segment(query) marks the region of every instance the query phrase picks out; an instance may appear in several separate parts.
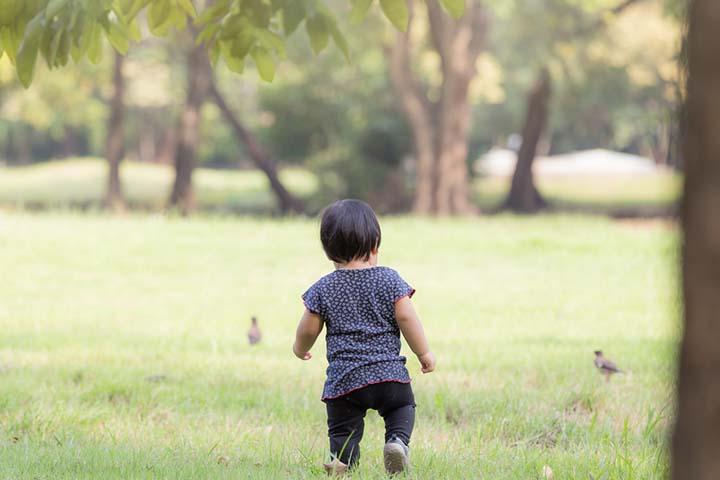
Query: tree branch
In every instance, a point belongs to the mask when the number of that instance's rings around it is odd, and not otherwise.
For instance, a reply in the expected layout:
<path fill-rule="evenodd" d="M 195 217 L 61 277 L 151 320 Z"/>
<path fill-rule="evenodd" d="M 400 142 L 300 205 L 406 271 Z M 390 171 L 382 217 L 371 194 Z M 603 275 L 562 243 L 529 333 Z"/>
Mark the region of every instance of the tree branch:
<path fill-rule="evenodd" d="M 240 140 L 245 146 L 246 150 L 256 167 L 263 171 L 266 175 L 270 183 L 271 188 L 277 197 L 280 205 L 281 210 L 283 213 L 290 211 L 298 213 L 303 213 L 304 209 L 303 203 L 286 189 L 279 178 L 276 163 L 267 153 L 257 141 L 252 133 L 246 129 L 226 102 L 213 81 L 210 86 L 210 94 L 226 120 L 233 129 Z"/>

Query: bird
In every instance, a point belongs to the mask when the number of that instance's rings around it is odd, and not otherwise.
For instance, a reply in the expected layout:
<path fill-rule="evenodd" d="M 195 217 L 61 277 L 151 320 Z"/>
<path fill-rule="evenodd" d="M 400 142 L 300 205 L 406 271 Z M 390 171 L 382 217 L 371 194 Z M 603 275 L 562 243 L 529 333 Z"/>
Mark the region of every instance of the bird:
<path fill-rule="evenodd" d="M 605 377 L 606 381 L 609 381 L 610 376 L 617 373 L 624 373 L 617 366 L 614 362 L 609 359 L 604 357 L 601 350 L 594 351 L 595 357 L 594 364 L 598 369 Z"/>
<path fill-rule="evenodd" d="M 251 345 L 255 345 L 259 343 L 262 337 L 261 331 L 258 325 L 257 317 L 253 316 L 251 320 L 251 326 L 248 332 L 248 340 Z"/>

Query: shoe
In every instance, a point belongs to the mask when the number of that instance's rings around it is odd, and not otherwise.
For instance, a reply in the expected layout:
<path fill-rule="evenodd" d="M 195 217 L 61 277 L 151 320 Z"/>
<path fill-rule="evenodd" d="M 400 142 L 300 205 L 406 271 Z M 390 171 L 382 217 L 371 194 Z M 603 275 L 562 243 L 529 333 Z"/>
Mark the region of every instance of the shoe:
<path fill-rule="evenodd" d="M 401 439 L 394 437 L 385 444 L 383 452 L 384 456 L 384 463 L 387 473 L 394 474 L 402 472 L 407 470 L 409 466 L 409 448 Z"/>
<path fill-rule="evenodd" d="M 349 467 L 338 459 L 334 459 L 329 463 L 325 463 L 324 468 L 327 474 L 330 475 L 343 476 L 347 471 Z"/>

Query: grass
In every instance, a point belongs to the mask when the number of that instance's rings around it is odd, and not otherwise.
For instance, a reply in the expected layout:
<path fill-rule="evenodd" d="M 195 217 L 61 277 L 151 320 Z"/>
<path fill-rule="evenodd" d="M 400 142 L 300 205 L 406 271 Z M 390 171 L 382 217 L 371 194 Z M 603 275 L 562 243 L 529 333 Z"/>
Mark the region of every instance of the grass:
<path fill-rule="evenodd" d="M 92 207 L 101 204 L 105 191 L 107 167 L 103 160 L 94 158 L 79 158 L 18 167 L 0 169 L 0 205 L 31 209 L 48 209 L 72 207 Z M 265 176 L 259 171 L 215 170 L 199 168 L 193 177 L 199 209 L 221 211 L 241 211 L 247 213 L 268 213 L 274 209 L 275 201 Z M 123 161 L 121 172 L 125 194 L 131 206 L 142 209 L 158 210 L 163 209 L 172 185 L 173 173 L 171 166 Z M 299 169 L 288 169 L 281 172 L 281 177 L 289 189 L 300 196 L 307 196 L 317 189 L 315 178 L 307 172 Z"/>
<path fill-rule="evenodd" d="M 0 260 L 3 276 L 0 297 L 0 478 L 182 478 L 321 479 L 326 450 L 325 412 L 319 398 L 324 378 L 324 342 L 320 342 L 310 363 L 296 360 L 290 351 L 304 289 L 330 268 L 319 250 L 315 221 L 131 216 L 115 219 L 91 215 L 10 213 L 0 216 Z M 544 465 L 551 466 L 557 479 L 663 479 L 668 475 L 668 432 L 671 416 L 679 302 L 675 266 L 677 235 L 672 225 L 660 223 L 620 223 L 598 218 L 547 216 L 528 219 L 500 216 L 482 219 L 432 221 L 409 218 L 385 218 L 381 263 L 395 267 L 419 290 L 414 300 L 439 361 L 437 372 L 423 377 L 414 358 L 408 360 L 419 409 L 412 445 L 413 479 L 539 479 Z M 362 462 L 352 479 L 385 479 L 381 462 L 382 422 L 372 412 L 367 419 Z M 592 366 L 592 351 L 601 347 L 628 372 L 606 384 Z M 258 316 L 266 338 L 257 348 L 247 345 L 245 334 L 252 314 Z"/>
<path fill-rule="evenodd" d="M 545 176 L 537 179 L 537 187 L 546 200 L 555 208 L 564 211 L 573 211 L 604 214 L 625 214 L 632 213 L 650 215 L 666 214 L 673 211 L 681 193 L 682 176 L 671 172 L 662 172 L 651 176 L 639 176 L 627 175 L 591 177 L 583 176 Z M 476 201 L 484 209 L 489 211 L 494 209 L 503 202 L 509 189 L 510 178 L 490 177 L 480 177 L 475 180 L 474 185 Z"/>
<path fill-rule="evenodd" d="M 664 173 L 654 176 L 598 177 L 544 177 L 538 179 L 538 187 L 546 198 L 558 209 L 566 211 L 580 211 L 605 214 L 632 212 L 643 214 L 665 214 L 672 210 L 680 194 L 681 176 L 671 173 Z M 101 159 L 81 158 L 20 167 L 0 169 L 0 205 L 24 209 L 53 209 L 71 207 L 94 207 L 101 203 L 105 189 L 106 166 Z M 199 168 L 194 178 L 199 206 L 202 210 L 211 211 L 251 213 L 268 213 L 274 210 L 275 202 L 264 176 L 258 171 L 222 171 Z M 172 183 L 172 171 L 169 166 L 128 162 L 123 162 L 122 175 L 126 195 L 132 207 L 148 210 L 162 210 Z M 492 211 L 502 202 L 508 190 L 508 178 L 477 178 L 473 185 L 476 202 L 486 211 Z M 287 169 L 282 172 L 282 178 L 290 190 L 301 197 L 309 197 L 318 190 L 317 181 L 311 173 L 300 169 Z"/>

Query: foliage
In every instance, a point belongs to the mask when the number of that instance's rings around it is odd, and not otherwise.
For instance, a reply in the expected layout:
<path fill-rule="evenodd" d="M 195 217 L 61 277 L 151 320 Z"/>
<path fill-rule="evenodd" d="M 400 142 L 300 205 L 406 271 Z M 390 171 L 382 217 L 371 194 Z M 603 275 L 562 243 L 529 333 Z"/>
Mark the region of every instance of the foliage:
<path fill-rule="evenodd" d="M 395 108 L 394 98 L 385 73 L 385 62 L 380 51 L 364 49 L 357 52 L 352 65 L 342 69 L 333 68 L 340 60 L 336 53 L 311 61 L 311 53 L 306 48 L 297 47 L 290 50 L 301 66 L 287 68 L 276 84 L 263 86 L 259 92 L 259 115 L 269 120 L 259 124 L 257 129 L 260 137 L 279 161 L 294 163 L 303 163 L 317 175 L 321 185 L 315 204 L 316 208 L 333 198 L 350 196 L 370 200 L 380 211 L 397 211 L 406 209 L 408 188 L 403 160 L 410 152 L 410 136 L 403 118 Z M 373 36 L 382 35 L 383 25 L 368 20 L 362 29 L 352 29 L 346 32 L 352 44 L 363 44 Z"/>
<path fill-rule="evenodd" d="M 549 138 L 553 152 L 601 147 L 633 152 L 664 160 L 661 151 L 667 148 L 668 137 L 678 99 L 679 84 L 677 62 L 680 45 L 680 26 L 675 18 L 666 16 L 657 2 L 640 2 L 616 16 L 602 14 L 618 2 L 590 2 L 575 0 L 535 0 L 524 2 L 505 14 L 496 16 L 489 50 L 485 56 L 493 60 L 479 65 L 481 70 L 478 82 L 485 82 L 484 88 L 475 87 L 478 92 L 488 92 L 487 74 L 497 76 L 492 68 L 493 64 L 501 66 L 499 94 L 489 99 L 478 98 L 482 102 L 475 110 L 475 124 L 481 126 L 472 135 L 473 151 L 484 150 L 521 128 L 525 113 L 527 92 L 541 66 L 549 66 L 553 77 L 553 92 Z"/>
<path fill-rule="evenodd" d="M 144 16 L 151 34 L 165 36 L 172 30 L 183 30 L 191 18 L 199 30 L 197 40 L 207 44 L 213 63 L 222 58 L 231 70 L 242 73 L 247 56 L 251 57 L 262 79 L 271 82 L 275 74 L 275 62 L 285 56 L 285 35 L 290 35 L 304 22 L 313 49 L 317 54 L 326 47 L 330 38 L 345 55 L 349 56 L 348 45 L 333 13 L 322 0 L 218 0 L 205 4 L 199 12 L 192 0 L 0 0 L 0 53 L 6 52 L 16 66 L 19 80 L 27 88 L 33 79 L 38 53 L 42 56 L 50 68 L 66 66 L 71 57 L 75 62 L 85 57 L 96 63 L 102 58 L 104 36 L 121 54 L 127 53 L 130 43 L 141 39 L 141 29 L 138 18 Z M 382 9 L 393 24 L 402 29 L 407 27 L 407 6 L 404 0 L 381 0 Z M 361 10 L 355 1 L 354 18 L 360 18 L 371 2 L 364 2 Z M 458 1 L 447 2 L 454 15 L 459 11 Z"/>

